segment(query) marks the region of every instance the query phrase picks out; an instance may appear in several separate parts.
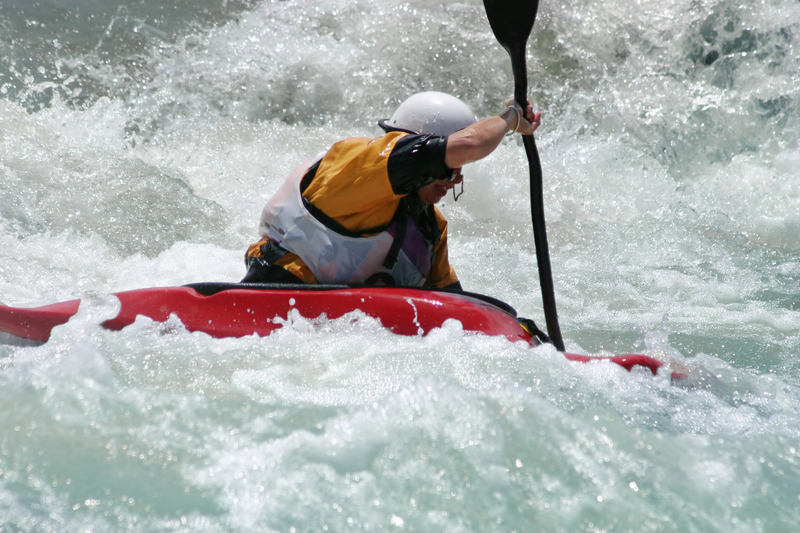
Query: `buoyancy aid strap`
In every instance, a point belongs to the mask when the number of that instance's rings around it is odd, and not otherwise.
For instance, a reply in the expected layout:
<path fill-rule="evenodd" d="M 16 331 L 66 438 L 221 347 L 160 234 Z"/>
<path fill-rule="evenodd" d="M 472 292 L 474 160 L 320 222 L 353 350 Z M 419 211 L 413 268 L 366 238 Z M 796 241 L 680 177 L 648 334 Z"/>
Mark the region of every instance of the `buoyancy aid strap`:
<path fill-rule="evenodd" d="M 310 185 L 316 175 L 317 170 L 318 170 L 322 160 L 322 158 L 312 165 L 311 165 L 304 175 L 301 181 L 300 186 L 300 191 L 302 195 Z"/>
<path fill-rule="evenodd" d="M 430 240 L 432 245 L 435 246 L 439 243 L 441 237 L 439 229 L 438 223 L 434 209 L 432 205 L 426 207 L 426 211 L 428 218 L 428 222 L 430 230 Z"/>
<path fill-rule="evenodd" d="M 359 232 L 354 232 L 346 228 L 331 217 L 315 206 L 307 199 L 303 195 L 314 179 L 322 161 L 321 159 L 308 168 L 300 183 L 300 191 L 303 204 L 306 209 L 310 213 L 325 226 L 341 235 L 356 238 L 379 233 L 385 230 L 389 225 L 374 228 L 370 228 Z"/>
<path fill-rule="evenodd" d="M 303 205 L 311 215 L 328 228 L 344 236 L 356 238 L 361 237 L 363 233 L 356 233 L 349 230 L 315 206 L 311 202 L 301 195 Z"/>
<path fill-rule="evenodd" d="M 388 252 L 383 266 L 390 271 L 395 265 L 404 240 L 407 228 L 407 217 L 403 214 L 395 218 L 396 222 L 396 233 L 392 244 Z"/>

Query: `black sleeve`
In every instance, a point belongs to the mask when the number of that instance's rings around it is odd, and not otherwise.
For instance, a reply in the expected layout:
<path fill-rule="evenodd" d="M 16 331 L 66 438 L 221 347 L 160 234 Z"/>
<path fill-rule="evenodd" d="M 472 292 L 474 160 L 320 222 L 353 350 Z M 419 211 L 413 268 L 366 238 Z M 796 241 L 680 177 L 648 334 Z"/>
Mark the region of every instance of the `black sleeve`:
<path fill-rule="evenodd" d="M 445 154 L 447 138 L 434 135 L 408 135 L 398 140 L 388 160 L 387 171 L 392 188 L 395 194 L 408 194 L 435 181 L 449 176 L 451 172 L 445 164 Z"/>

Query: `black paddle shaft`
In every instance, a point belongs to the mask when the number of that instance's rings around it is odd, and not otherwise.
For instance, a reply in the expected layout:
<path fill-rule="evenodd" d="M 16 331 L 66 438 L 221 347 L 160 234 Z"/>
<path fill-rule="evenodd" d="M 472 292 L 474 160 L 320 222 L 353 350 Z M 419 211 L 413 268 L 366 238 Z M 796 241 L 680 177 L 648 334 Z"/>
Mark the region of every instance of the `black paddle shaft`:
<path fill-rule="evenodd" d="M 499 43 L 510 55 L 515 84 L 514 91 L 514 98 L 524 110 L 527 106 L 527 82 L 526 51 L 527 41 L 533 27 L 538 8 L 538 0 L 484 0 L 485 9 L 492 29 Z M 558 320 L 546 232 L 544 212 L 542 175 L 541 164 L 533 136 L 523 136 L 523 142 L 530 167 L 530 190 L 531 212 L 543 305 L 548 333 L 555 347 L 561 352 L 565 350 Z"/>

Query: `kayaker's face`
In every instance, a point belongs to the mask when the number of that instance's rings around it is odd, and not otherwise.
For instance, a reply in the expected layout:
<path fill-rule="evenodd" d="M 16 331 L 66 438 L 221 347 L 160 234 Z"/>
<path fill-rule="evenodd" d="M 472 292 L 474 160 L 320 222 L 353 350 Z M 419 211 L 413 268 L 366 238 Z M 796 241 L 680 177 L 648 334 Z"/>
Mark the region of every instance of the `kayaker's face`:
<path fill-rule="evenodd" d="M 418 196 L 423 203 L 430 205 L 438 203 L 455 185 L 459 184 L 463 181 L 463 177 L 461 174 L 461 168 L 456 168 L 454 174 L 457 176 L 451 180 L 437 180 L 430 184 L 418 190 Z"/>

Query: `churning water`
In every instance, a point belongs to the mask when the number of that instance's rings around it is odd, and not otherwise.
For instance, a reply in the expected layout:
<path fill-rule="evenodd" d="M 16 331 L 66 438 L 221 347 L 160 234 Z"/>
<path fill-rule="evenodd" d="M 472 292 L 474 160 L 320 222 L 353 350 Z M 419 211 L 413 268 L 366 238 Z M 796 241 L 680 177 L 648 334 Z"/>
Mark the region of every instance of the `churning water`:
<path fill-rule="evenodd" d="M 0 300 L 11 306 L 35 306 L 83 296 L 82 311 L 42 346 L 0 345 L 0 531 L 599 531 L 792 532 L 800 530 L 800 58 L 800 4 L 795 0 L 635 0 L 542 2 L 528 51 L 531 101 L 545 116 L 537 138 L 545 174 L 545 201 L 557 302 L 567 348 L 575 352 L 643 352 L 687 367 L 692 378 L 683 385 L 613 365 L 568 363 L 550 347 L 531 349 L 501 339 L 464 335 L 456 323 L 424 337 L 397 337 L 363 314 L 321 323 L 294 317 L 270 338 L 216 339 L 143 320 L 119 333 L 97 326 L 115 311 L 110 292 L 152 286 L 241 279 L 245 246 L 255 240 L 259 210 L 294 165 L 343 137 L 379 135 L 375 122 L 417 90 L 443 90 L 463 98 L 483 117 L 500 111 L 513 86 L 507 54 L 495 43 L 480 1 L 252 0 L 0 0 Z M 543 324 L 528 206 L 527 165 L 519 140 L 509 138 L 492 156 L 466 169 L 465 196 L 441 207 L 450 221 L 451 257 L 466 289 L 498 297 Z"/>

